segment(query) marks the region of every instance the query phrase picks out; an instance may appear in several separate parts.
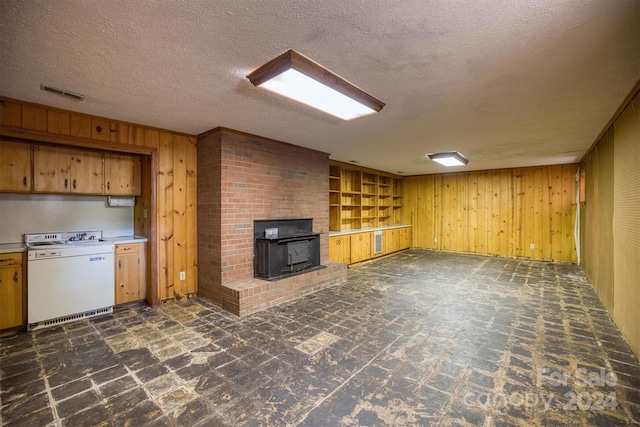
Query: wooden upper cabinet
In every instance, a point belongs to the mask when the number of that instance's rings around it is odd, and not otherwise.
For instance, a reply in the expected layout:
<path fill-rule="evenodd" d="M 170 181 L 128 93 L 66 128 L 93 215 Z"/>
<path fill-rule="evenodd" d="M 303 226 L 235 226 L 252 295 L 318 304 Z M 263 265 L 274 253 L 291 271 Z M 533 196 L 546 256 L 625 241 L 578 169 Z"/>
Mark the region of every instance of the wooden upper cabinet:
<path fill-rule="evenodd" d="M 31 149 L 30 144 L 17 142 L 5 141 L 0 140 L 0 191 L 7 191 L 9 192 L 18 191 L 22 192 L 31 190 Z"/>
<path fill-rule="evenodd" d="M 112 154 L 105 154 L 105 194 L 110 195 L 129 195 L 140 196 L 140 182 L 141 160 L 139 156 Z"/>
<path fill-rule="evenodd" d="M 77 193 L 104 194 L 104 165 L 103 154 L 98 152 L 75 150 L 71 152 L 71 187 L 70 192 Z"/>
<path fill-rule="evenodd" d="M 34 191 L 39 192 L 88 194 L 103 194 L 104 177 L 103 166 L 103 153 L 84 150 L 72 150 L 65 148 L 35 145 L 34 150 Z"/>
<path fill-rule="evenodd" d="M 141 192 L 141 156 L 137 155 L 108 153 L 97 151 L 50 145 L 33 144 L 6 140 L 0 140 L 0 192 L 30 192 L 63 194 L 67 193 L 101 195 L 139 196 Z"/>
<path fill-rule="evenodd" d="M 71 158 L 70 149 L 40 145 L 34 147 L 34 191 L 39 192 L 62 193 L 70 192 L 71 185 L 70 180 Z"/>

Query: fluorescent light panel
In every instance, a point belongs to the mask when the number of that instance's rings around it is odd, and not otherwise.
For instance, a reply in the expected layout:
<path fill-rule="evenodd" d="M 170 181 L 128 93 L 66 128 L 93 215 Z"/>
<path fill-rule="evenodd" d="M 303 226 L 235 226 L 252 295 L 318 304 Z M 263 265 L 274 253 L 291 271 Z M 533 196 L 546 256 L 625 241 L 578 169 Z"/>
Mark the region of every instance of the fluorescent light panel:
<path fill-rule="evenodd" d="M 345 120 L 349 120 L 378 112 L 383 108 L 385 104 L 355 86 L 306 57 L 290 49 L 246 76 L 256 86 L 262 87 L 320 110 Z"/>
<path fill-rule="evenodd" d="M 457 166 L 463 166 L 468 164 L 468 160 L 458 152 L 447 152 L 445 153 L 441 153 L 429 154 L 428 156 L 430 159 L 448 167 Z"/>

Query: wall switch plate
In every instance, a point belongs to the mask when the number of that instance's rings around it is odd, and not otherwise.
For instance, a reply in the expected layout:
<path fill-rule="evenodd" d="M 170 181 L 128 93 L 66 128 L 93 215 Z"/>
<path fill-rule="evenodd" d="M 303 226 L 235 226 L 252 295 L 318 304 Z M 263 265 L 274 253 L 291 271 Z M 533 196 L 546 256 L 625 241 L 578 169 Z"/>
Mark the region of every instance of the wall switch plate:
<path fill-rule="evenodd" d="M 436 242 L 438 242 L 438 238 L 436 237 L 434 238 L 434 242 L 438 243 Z"/>
<path fill-rule="evenodd" d="M 535 247 L 534 243 L 531 243 L 530 245 L 530 249 L 534 249 Z"/>
<path fill-rule="evenodd" d="M 186 280 L 186 273 L 185 271 L 181 271 L 180 274 L 180 280 Z"/>

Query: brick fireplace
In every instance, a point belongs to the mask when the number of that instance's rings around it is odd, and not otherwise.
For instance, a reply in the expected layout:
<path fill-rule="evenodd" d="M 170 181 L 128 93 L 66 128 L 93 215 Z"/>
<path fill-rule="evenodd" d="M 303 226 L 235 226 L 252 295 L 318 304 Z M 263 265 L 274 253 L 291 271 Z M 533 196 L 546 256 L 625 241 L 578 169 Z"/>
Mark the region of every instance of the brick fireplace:
<path fill-rule="evenodd" d="M 346 266 L 328 261 L 328 233 L 329 229 L 328 208 L 328 154 L 223 128 L 217 128 L 198 137 L 198 237 L 199 295 L 240 316 L 252 313 L 302 296 L 341 282 L 346 278 Z M 313 218 L 313 232 L 320 235 L 320 262 L 325 268 L 275 281 L 266 281 L 254 277 L 254 220 L 296 218 Z"/>

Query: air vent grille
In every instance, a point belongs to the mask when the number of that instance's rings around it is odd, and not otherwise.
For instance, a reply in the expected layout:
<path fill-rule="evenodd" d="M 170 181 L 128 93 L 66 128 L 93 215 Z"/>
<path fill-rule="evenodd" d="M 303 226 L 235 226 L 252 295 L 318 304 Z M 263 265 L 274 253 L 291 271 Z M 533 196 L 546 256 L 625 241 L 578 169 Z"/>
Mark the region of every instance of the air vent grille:
<path fill-rule="evenodd" d="M 71 98 L 77 100 L 82 100 L 84 99 L 84 95 L 67 91 L 61 89 L 55 88 L 49 86 L 41 85 L 40 88 L 45 91 L 59 95 Z"/>
<path fill-rule="evenodd" d="M 378 254 L 382 253 L 383 249 L 383 235 L 382 231 L 375 231 L 374 234 L 374 254 Z"/>
<path fill-rule="evenodd" d="M 30 331 L 39 329 L 51 326 L 69 322 L 76 320 L 93 317 L 99 315 L 113 312 L 113 307 L 106 307 L 98 309 L 88 311 L 81 313 L 73 314 L 39 322 L 28 324 L 28 330 Z"/>

